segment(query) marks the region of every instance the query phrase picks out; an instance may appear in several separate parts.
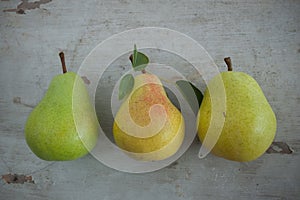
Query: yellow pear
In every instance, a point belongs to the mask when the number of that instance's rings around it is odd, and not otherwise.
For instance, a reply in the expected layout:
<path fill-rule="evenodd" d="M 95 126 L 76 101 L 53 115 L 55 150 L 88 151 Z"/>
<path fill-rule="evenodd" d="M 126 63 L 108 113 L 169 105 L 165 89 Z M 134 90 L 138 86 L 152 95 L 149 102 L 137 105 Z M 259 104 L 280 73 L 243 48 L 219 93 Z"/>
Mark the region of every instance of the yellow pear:
<path fill-rule="evenodd" d="M 126 99 L 125 99 L 116 115 L 113 127 L 113 133 L 116 144 L 128 154 L 136 159 L 140 160 L 149 161 L 166 159 L 176 153 L 182 143 L 184 136 L 184 120 L 179 110 L 170 102 L 162 85 L 158 77 L 152 74 L 144 73 L 134 77 L 134 85 L 133 89 Z"/>
<path fill-rule="evenodd" d="M 257 82 L 250 76 L 242 72 L 233 72 L 232 70 L 230 58 L 226 58 L 225 60 L 228 65 L 229 72 L 223 72 L 212 79 L 208 84 L 208 88 L 205 92 L 198 116 L 198 136 L 203 143 L 210 125 L 215 124 L 212 120 L 212 115 L 211 92 L 217 91 L 221 88 L 218 78 L 222 79 L 224 85 L 226 98 L 225 112 L 221 110 L 217 111 L 224 116 L 225 120 L 221 134 L 212 150 L 212 153 L 223 158 L 236 161 L 251 161 L 261 156 L 268 148 L 271 144 L 275 136 L 276 130 L 276 117 L 263 92 Z M 219 97 L 215 96 L 217 100 L 217 102 Z"/>

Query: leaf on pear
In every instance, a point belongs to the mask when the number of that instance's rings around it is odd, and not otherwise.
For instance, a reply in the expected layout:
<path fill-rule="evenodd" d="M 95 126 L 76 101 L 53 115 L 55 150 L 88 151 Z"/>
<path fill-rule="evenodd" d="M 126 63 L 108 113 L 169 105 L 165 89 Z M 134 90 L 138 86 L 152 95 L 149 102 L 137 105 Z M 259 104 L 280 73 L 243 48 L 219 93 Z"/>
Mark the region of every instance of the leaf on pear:
<path fill-rule="evenodd" d="M 186 100 L 189 104 L 191 108 L 197 116 L 203 97 L 203 95 L 201 91 L 195 86 L 190 82 L 185 80 L 178 80 L 180 81 L 176 81 L 176 84 L 182 94 Z"/>
<path fill-rule="evenodd" d="M 134 49 L 133 53 L 130 57 L 131 63 L 132 63 L 132 67 L 133 67 L 135 71 L 140 71 L 144 70 L 146 66 L 147 66 L 149 62 L 149 58 L 144 54 L 140 52 L 137 51 L 136 46 L 137 45 L 134 45 Z"/>
<path fill-rule="evenodd" d="M 128 74 L 126 75 L 121 79 L 119 87 L 119 100 L 121 100 L 131 92 L 133 88 L 134 84 L 134 79 L 132 75 L 133 74 Z"/>

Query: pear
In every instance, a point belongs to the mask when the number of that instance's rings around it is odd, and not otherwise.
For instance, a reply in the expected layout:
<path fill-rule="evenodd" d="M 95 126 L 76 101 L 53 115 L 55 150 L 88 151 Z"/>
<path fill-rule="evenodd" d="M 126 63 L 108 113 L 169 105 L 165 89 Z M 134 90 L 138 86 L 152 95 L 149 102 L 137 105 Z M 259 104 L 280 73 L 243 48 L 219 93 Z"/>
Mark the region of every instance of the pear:
<path fill-rule="evenodd" d="M 25 125 L 25 135 L 26 141 L 31 150 L 41 159 L 51 161 L 58 161 L 73 160 L 85 155 L 95 146 L 98 136 L 98 129 L 99 125 L 86 88 L 82 79 L 75 73 L 71 72 L 67 72 L 64 59 L 64 55 L 61 51 L 60 56 L 63 68 L 63 74 L 58 75 L 53 78 L 45 95 L 38 105 L 34 109 L 30 114 Z"/>
<path fill-rule="evenodd" d="M 134 85 L 131 92 L 121 105 L 119 110 L 116 115 L 113 127 L 113 133 L 116 144 L 129 155 L 137 160 L 150 161 L 163 160 L 175 154 L 181 145 L 184 137 L 184 119 L 180 112 L 171 102 L 168 98 L 164 89 L 158 77 L 143 70 L 143 73 L 134 77 Z"/>
<path fill-rule="evenodd" d="M 274 139 L 276 131 L 276 117 L 271 107 L 257 82 L 250 76 L 242 72 L 233 72 L 230 57 L 224 59 L 228 67 L 228 71 L 216 76 L 208 84 L 208 88 L 205 92 L 204 96 L 198 115 L 198 135 L 201 141 L 203 142 L 209 127 L 215 123 L 212 120 L 212 115 L 211 92 L 218 91 L 221 87 L 218 81 L 220 75 L 224 84 L 226 99 L 226 111 L 218 110 L 219 114 L 224 116 L 225 120 L 221 134 L 212 150 L 213 154 L 230 160 L 242 162 L 251 161 L 256 159 L 262 155 L 268 148 Z M 218 100 L 218 95 L 214 97 Z"/>

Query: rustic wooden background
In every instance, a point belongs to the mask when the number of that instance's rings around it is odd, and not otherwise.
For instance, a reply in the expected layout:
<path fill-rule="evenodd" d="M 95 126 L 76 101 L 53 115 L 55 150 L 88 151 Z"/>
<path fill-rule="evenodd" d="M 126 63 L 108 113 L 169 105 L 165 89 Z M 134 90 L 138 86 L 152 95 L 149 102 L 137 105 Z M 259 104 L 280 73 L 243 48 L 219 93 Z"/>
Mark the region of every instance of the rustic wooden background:
<path fill-rule="evenodd" d="M 300 92 L 299 88 L 300 60 L 300 1 L 294 0 L 273 1 L 269 0 L 198 1 L 194 0 L 179 1 L 165 0 L 92 0 L 88 1 L 46 0 L 34 1 L 0 0 L 0 7 L 0 159 L 0 173 L 2 177 L 0 184 L 0 199 L 103 199 L 107 200 L 130 199 L 142 199 L 147 200 L 164 199 L 297 199 L 300 195 L 300 134 Z M 75 161 L 65 162 L 45 162 L 33 155 L 25 143 L 23 130 L 26 119 L 33 107 L 39 102 L 46 90 L 53 76 L 60 73 L 58 52 L 64 50 L 69 70 L 76 71 L 87 54 L 99 43 L 112 35 L 126 30 L 146 26 L 153 26 L 170 28 L 184 33 L 198 41 L 209 53 L 220 68 L 224 70 L 223 57 L 232 56 L 236 70 L 244 71 L 253 76 L 261 86 L 276 114 L 279 123 L 275 142 L 268 153 L 255 161 L 247 163 L 232 162 L 210 155 L 201 161 L 196 157 L 200 144 L 196 139 L 187 152 L 177 161 L 168 167 L 155 172 L 144 174 L 128 174 L 108 168 L 89 155 Z M 106 83 L 108 88 L 112 86 L 109 77 Z M 8 175 L 17 173 L 17 177 Z"/>

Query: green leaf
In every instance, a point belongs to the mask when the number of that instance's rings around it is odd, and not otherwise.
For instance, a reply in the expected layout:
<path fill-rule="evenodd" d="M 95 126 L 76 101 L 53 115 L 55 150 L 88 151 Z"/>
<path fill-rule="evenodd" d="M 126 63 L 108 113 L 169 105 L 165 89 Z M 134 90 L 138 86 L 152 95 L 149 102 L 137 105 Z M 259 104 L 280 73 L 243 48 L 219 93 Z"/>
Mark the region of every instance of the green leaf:
<path fill-rule="evenodd" d="M 138 54 L 137 48 L 135 43 L 134 45 L 133 57 L 133 61 L 132 64 L 134 68 L 136 65 Z"/>
<path fill-rule="evenodd" d="M 180 91 L 183 95 L 186 100 L 189 104 L 191 108 L 197 116 L 203 97 L 203 95 L 202 93 L 198 88 L 188 81 L 184 80 L 180 80 L 176 82 L 176 84 Z"/>
<path fill-rule="evenodd" d="M 146 66 L 147 66 L 149 62 L 149 58 L 144 54 L 140 52 L 137 51 L 136 46 L 137 45 L 134 45 L 134 49 L 133 53 L 130 57 L 131 63 L 132 63 L 132 67 L 133 67 L 135 71 L 140 71 L 144 70 Z"/>
<path fill-rule="evenodd" d="M 134 79 L 132 75 L 133 74 L 128 74 L 126 75 L 121 79 L 119 87 L 119 100 L 121 100 L 131 92 L 133 88 L 134 84 Z"/>

